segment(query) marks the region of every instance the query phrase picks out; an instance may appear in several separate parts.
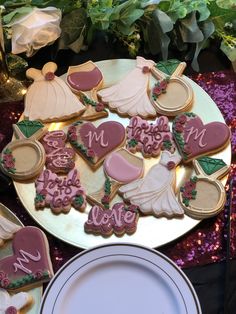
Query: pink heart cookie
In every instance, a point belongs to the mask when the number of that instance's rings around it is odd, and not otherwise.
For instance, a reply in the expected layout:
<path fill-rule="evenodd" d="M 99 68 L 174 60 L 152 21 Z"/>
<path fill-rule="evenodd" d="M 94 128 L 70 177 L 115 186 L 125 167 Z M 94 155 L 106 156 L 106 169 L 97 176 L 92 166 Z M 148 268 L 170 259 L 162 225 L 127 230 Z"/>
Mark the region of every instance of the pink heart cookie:
<path fill-rule="evenodd" d="M 204 155 L 213 153 L 223 149 L 228 143 L 230 138 L 230 131 L 227 125 L 221 122 L 212 122 L 205 125 L 200 118 L 196 114 L 192 113 L 183 113 L 175 118 L 173 122 L 173 134 L 184 162 L 188 162 L 197 157 Z"/>
<path fill-rule="evenodd" d="M 125 129 L 121 123 L 115 121 L 111 121 L 105 122 L 96 127 L 93 123 L 89 122 L 84 122 L 78 121 L 69 127 L 68 132 L 68 138 L 71 144 L 84 159 L 88 162 L 91 167 L 95 168 L 103 161 L 107 154 L 119 147 L 123 145 L 125 140 Z"/>
<path fill-rule="evenodd" d="M 31 226 L 20 229 L 17 233 L 16 233 L 12 243 L 13 255 L 4 258 L 0 260 L 0 287 L 9 290 L 17 290 L 27 286 L 34 286 L 50 280 L 53 275 L 53 271 L 49 253 L 49 248 L 47 239 L 44 233 L 38 228 Z"/>

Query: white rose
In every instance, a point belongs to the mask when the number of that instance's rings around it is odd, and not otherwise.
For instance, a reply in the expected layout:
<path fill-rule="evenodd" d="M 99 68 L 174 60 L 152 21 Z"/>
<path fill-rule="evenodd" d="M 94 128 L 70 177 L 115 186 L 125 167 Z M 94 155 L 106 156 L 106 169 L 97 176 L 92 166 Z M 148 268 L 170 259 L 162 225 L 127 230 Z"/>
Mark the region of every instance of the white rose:
<path fill-rule="evenodd" d="M 35 8 L 29 13 L 19 18 L 13 19 L 15 20 L 6 26 L 11 26 L 12 30 L 12 53 L 16 54 L 20 53 L 25 52 L 28 57 L 33 55 L 34 52 L 47 45 L 52 43 L 60 36 L 61 32 L 60 26 L 61 16 L 61 10 L 53 7 L 48 7 L 43 9 Z"/>

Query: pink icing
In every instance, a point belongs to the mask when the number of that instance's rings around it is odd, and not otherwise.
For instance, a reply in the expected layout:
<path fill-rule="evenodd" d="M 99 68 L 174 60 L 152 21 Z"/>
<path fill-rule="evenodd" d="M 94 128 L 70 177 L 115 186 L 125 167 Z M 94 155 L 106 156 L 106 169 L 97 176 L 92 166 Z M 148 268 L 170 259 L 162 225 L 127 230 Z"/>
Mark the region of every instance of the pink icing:
<path fill-rule="evenodd" d="M 118 153 L 116 152 L 112 152 L 105 160 L 104 165 L 104 169 L 108 176 L 120 183 L 128 183 L 139 178 L 141 176 L 142 172 L 142 168 L 137 167 L 128 162 L 125 158 Z"/>
<path fill-rule="evenodd" d="M 85 193 L 80 183 L 78 172 L 76 169 L 71 170 L 66 177 L 60 177 L 53 173 L 49 169 L 44 170 L 36 181 L 36 193 L 39 194 L 45 195 L 45 198 L 39 206 L 40 207 L 50 206 L 53 211 L 60 212 L 71 207 L 71 204 L 73 204 L 75 208 L 83 208 L 85 205 L 85 201 L 82 206 L 77 206 L 75 200 L 76 196 L 81 195 L 85 198 Z"/>
<path fill-rule="evenodd" d="M 204 125 L 199 117 L 194 117 L 193 119 L 189 119 L 186 123 L 184 127 L 184 140 L 187 145 L 186 146 L 190 152 L 190 157 L 204 154 L 208 152 L 214 151 L 225 145 L 228 140 L 230 136 L 230 131 L 228 127 L 224 123 L 218 122 L 213 122 Z"/>
<path fill-rule="evenodd" d="M 96 205 L 92 207 L 88 215 L 88 219 L 85 223 L 85 231 L 88 232 L 98 233 L 102 235 L 107 235 L 113 233 L 117 234 L 121 234 L 125 232 L 128 233 L 133 233 L 136 229 L 137 225 L 138 213 L 130 210 L 126 210 L 124 203 L 116 203 L 111 210 L 105 210 L 100 207 Z"/>
<path fill-rule="evenodd" d="M 30 226 L 22 228 L 16 233 L 12 243 L 13 255 L 7 257 L 0 260 L 0 267 L 1 271 L 5 273 L 6 276 L 10 281 L 19 279 L 23 277 L 27 274 L 34 274 L 40 269 L 43 271 L 48 271 L 50 279 L 53 274 L 50 258 L 47 247 L 47 242 L 46 238 L 41 230 L 35 227 Z M 24 284 L 27 285 L 27 283 Z"/>
<path fill-rule="evenodd" d="M 167 135 L 171 141 L 172 139 L 172 134 L 169 128 L 169 121 L 167 117 L 163 116 L 159 117 L 154 123 L 150 123 L 137 116 L 130 119 L 129 127 L 128 125 L 127 130 L 127 141 L 134 139 L 138 142 L 136 147 L 132 147 L 127 144 L 127 148 L 132 151 L 141 150 L 145 156 L 155 156 L 159 154 L 161 149 L 161 146 Z"/>
<path fill-rule="evenodd" d="M 75 72 L 68 75 L 67 80 L 70 86 L 74 89 L 80 91 L 88 91 L 94 88 L 99 85 L 99 84 L 102 80 L 102 74 L 99 69 L 95 67 L 92 71 L 87 71 Z"/>
<path fill-rule="evenodd" d="M 53 131 L 49 132 L 45 135 L 41 141 L 43 145 L 46 152 L 46 167 L 54 172 L 67 172 L 72 169 L 74 168 L 75 164 L 73 160 L 75 156 L 75 153 L 73 149 L 65 147 L 66 137 L 66 135 L 64 131 L 60 130 L 56 131 Z"/>
<path fill-rule="evenodd" d="M 86 122 L 79 126 L 79 134 L 81 138 L 81 141 L 85 147 L 92 150 L 97 158 L 100 159 L 111 151 L 120 146 L 123 142 L 125 138 L 125 130 L 122 124 L 118 122 L 113 121 L 109 121 L 101 124 L 96 128 L 91 122 Z"/>

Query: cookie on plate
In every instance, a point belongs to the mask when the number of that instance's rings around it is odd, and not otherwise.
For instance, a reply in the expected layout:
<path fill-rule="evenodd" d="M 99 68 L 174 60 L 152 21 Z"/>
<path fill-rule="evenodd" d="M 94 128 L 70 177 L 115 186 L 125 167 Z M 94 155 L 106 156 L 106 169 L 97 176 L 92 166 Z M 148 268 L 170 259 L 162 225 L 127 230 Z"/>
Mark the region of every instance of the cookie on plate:
<path fill-rule="evenodd" d="M 27 288 L 36 286 L 50 280 L 53 275 L 53 270 L 50 258 L 48 242 L 46 236 L 41 229 L 31 226 L 23 227 L 18 231 L 17 231 L 12 241 L 13 254 L 9 256 L 5 257 L 0 260 L 0 272 L 1 278 L 0 283 L 0 287 L 7 290 L 14 290 L 18 291 Z"/>
<path fill-rule="evenodd" d="M 174 153 L 175 147 L 169 125 L 169 119 L 165 116 L 161 116 L 157 118 L 155 122 L 151 123 L 137 116 L 131 118 L 129 124 L 126 128 L 127 136 L 127 141 L 126 148 L 133 153 L 140 151 L 145 158 L 158 156 L 160 152 L 164 149 L 170 151 Z"/>
<path fill-rule="evenodd" d="M 6 218 L 0 215 L 0 247 L 3 245 L 6 240 L 12 239 L 14 235 L 17 231 L 21 229 L 21 226 L 18 225 L 12 222 Z"/>
<path fill-rule="evenodd" d="M 208 154 L 212 154 L 219 151 L 223 149 L 228 145 L 230 138 L 230 131 L 229 127 L 225 124 L 221 122 L 211 122 L 205 125 L 199 116 L 194 113 L 190 112 L 181 114 L 176 117 L 173 122 L 172 131 L 180 153 L 183 159 L 183 162 L 189 162 L 193 159 Z"/>
<path fill-rule="evenodd" d="M 33 299 L 31 295 L 29 293 L 25 292 L 20 292 L 16 294 L 12 295 L 11 295 L 4 289 L 0 289 L 0 313 L 5 314 L 19 314 L 21 310 L 32 303 L 33 303 Z"/>
<path fill-rule="evenodd" d="M 121 123 L 114 121 L 109 121 L 101 123 L 97 128 L 92 122 L 77 121 L 68 128 L 68 139 L 71 144 L 82 158 L 94 169 L 98 167 L 109 153 L 120 147 L 125 143 L 126 135 L 125 128 Z"/>

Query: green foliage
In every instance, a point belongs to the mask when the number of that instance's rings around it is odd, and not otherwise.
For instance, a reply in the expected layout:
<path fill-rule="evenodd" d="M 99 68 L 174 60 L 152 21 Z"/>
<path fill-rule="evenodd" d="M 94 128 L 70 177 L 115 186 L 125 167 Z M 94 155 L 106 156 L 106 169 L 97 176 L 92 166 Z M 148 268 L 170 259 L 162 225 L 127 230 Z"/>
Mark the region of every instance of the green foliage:
<path fill-rule="evenodd" d="M 112 36 L 113 40 L 117 40 L 123 43 L 127 48 L 131 56 L 134 57 L 138 54 L 142 41 L 144 44 L 144 51 L 155 55 L 160 53 L 163 60 L 167 60 L 169 49 L 173 47 L 185 54 L 186 59 L 192 58 L 192 65 L 194 69 L 198 70 L 197 58 L 200 52 L 207 44 L 209 38 L 215 36 L 219 37 L 222 41 L 221 48 L 231 60 L 236 60 L 236 9 L 235 0 L 162 0 L 158 4 L 150 5 L 148 0 L 32 0 L 18 0 L 8 1 L 0 0 L 0 3 L 6 7 L 6 12 L 4 15 L 4 24 L 7 24 L 28 12 L 34 7 L 41 7 L 53 6 L 62 10 L 63 16 L 61 24 L 62 31 L 58 46 L 59 49 L 65 49 L 69 48 L 78 53 L 85 44 L 91 44 L 97 30 L 104 32 L 107 37 Z"/>

